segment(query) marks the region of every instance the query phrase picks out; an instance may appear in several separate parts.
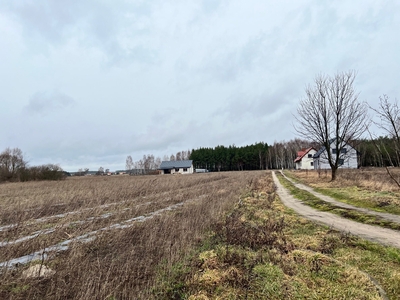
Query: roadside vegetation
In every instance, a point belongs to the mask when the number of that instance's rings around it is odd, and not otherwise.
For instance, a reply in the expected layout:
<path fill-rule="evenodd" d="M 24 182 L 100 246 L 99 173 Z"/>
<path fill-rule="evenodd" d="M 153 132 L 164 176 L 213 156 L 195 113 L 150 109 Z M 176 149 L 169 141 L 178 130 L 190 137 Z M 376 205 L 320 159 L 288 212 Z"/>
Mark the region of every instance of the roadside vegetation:
<path fill-rule="evenodd" d="M 0 269 L 0 299 L 302 299 L 384 299 L 385 293 L 389 299 L 395 299 L 400 293 L 400 250 L 375 244 L 306 220 L 283 206 L 276 195 L 270 172 L 264 171 L 197 174 L 182 176 L 124 176 L 68 178 L 64 181 L 50 182 L 9 183 L 0 185 L 0 241 L 15 241 L 16 237 L 23 238 L 35 231 L 55 228 L 54 232 L 39 235 L 23 242 L 5 245 L 0 248 L 1 262 L 45 248 L 61 241 L 72 240 L 65 251 L 44 253 L 43 257 L 29 263 Z M 25 272 L 34 265 L 53 270 L 52 275 L 28 277 Z M 95 238 L 85 241 L 71 239 L 97 230 Z M 139 221 L 126 222 L 135 218 Z"/>
<path fill-rule="evenodd" d="M 324 170 L 318 171 L 309 170 L 299 171 L 284 170 L 284 174 L 295 181 L 305 184 L 315 189 L 316 191 L 329 196 L 339 201 L 359 207 L 365 208 L 381 212 L 385 212 L 400 215 L 400 190 L 396 184 L 390 178 L 385 169 L 381 168 L 370 168 L 366 169 L 359 169 L 355 170 L 347 169 L 339 169 L 337 181 L 331 182 L 329 175 Z M 392 168 L 393 177 L 400 178 L 400 169 Z"/>
<path fill-rule="evenodd" d="M 289 190 L 291 194 L 304 203 L 318 210 L 333 213 L 347 219 L 366 224 L 373 225 L 381 226 L 382 227 L 396 230 L 400 230 L 400 223 L 397 223 L 386 220 L 381 217 L 365 213 L 354 209 L 346 208 L 324 201 L 316 196 L 307 191 L 301 189 L 294 186 L 291 182 L 286 179 L 280 174 L 278 172 L 277 176 L 279 180 L 284 187 Z"/>

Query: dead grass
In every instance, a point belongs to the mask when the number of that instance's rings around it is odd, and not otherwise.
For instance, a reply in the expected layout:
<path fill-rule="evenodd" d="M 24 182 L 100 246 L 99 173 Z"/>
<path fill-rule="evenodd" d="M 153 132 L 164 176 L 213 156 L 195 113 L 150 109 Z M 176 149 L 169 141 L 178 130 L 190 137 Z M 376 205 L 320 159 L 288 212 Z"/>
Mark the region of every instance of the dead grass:
<path fill-rule="evenodd" d="M 311 170 L 296 170 L 292 172 L 298 177 L 308 182 L 313 182 L 322 186 L 333 187 L 356 186 L 368 190 L 390 192 L 399 192 L 399 188 L 397 186 L 391 179 L 384 168 L 363 168 L 359 169 L 338 169 L 337 178 L 334 182 L 331 183 L 330 170 L 323 170 L 319 171 Z M 395 178 L 400 178 L 400 168 L 390 168 Z"/>
<path fill-rule="evenodd" d="M 0 248 L 1 261 L 28 254 L 61 241 L 116 224 L 122 224 L 125 220 L 147 214 L 177 203 L 182 203 L 181 207 L 175 211 L 165 212 L 143 222 L 132 223 L 130 228 L 100 231 L 94 241 L 88 243 L 72 242 L 67 251 L 56 253 L 49 253 L 49 259 L 43 262 L 57 273 L 49 279 L 25 279 L 21 274 L 29 265 L 22 265 L 14 269 L 6 269 L 1 273 L 0 298 L 31 299 L 147 299 L 152 297 L 155 277 L 160 270 L 158 266 L 163 262 L 163 270 L 168 273 L 171 265 L 179 261 L 184 253 L 202 239 L 204 232 L 238 201 L 238 195 L 261 176 L 262 172 L 233 172 L 221 174 L 197 174 L 189 176 L 97 177 L 72 178 L 62 182 L 35 182 L 0 185 L 1 225 L 4 229 L 0 232 L 3 240 L 14 240 L 32 232 L 47 227 L 56 228 L 54 232 L 22 242 Z M 114 214 L 107 218 L 89 218 L 102 216 L 106 212 Z M 76 212 L 57 217 L 52 216 L 68 212 Z M 17 226 L 9 229 L 3 227 L 12 224 Z M 85 223 L 73 223 L 85 219 Z"/>

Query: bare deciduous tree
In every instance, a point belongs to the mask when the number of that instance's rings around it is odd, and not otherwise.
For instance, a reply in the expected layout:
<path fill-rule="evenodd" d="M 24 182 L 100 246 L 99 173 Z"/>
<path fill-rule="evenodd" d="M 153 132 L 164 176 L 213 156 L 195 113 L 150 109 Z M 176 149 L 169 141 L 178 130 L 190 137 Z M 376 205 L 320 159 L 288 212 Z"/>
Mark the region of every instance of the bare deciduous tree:
<path fill-rule="evenodd" d="M 1 153 L 0 154 L 0 177 L 3 179 L 8 180 L 17 177 L 17 172 L 25 168 L 27 164 L 28 163 L 24 160 L 22 151 L 18 148 L 7 148 Z"/>
<path fill-rule="evenodd" d="M 176 153 L 175 160 L 178 161 L 182 160 L 182 151 L 181 153 L 180 151 Z"/>
<path fill-rule="evenodd" d="M 366 131 L 367 109 L 367 104 L 358 101 L 358 95 L 353 86 L 356 75 L 355 71 L 348 71 L 346 72 L 340 72 L 331 77 L 326 75 L 320 75 L 316 77 L 314 86 L 309 85 L 306 89 L 306 97 L 300 101 L 297 111 L 296 119 L 298 124 L 295 128 L 299 135 L 314 142 L 316 142 L 325 147 L 327 154 L 327 162 L 331 168 L 331 180 L 336 180 L 336 173 L 343 155 L 342 150 L 349 142 L 358 139 Z M 331 148 L 331 142 L 335 144 Z M 333 154 L 332 149 L 336 149 Z"/>
<path fill-rule="evenodd" d="M 398 164 L 400 160 L 400 109 L 396 99 L 392 104 L 389 100 L 389 97 L 386 95 L 382 95 L 380 99 L 379 107 L 377 109 L 370 107 L 377 115 L 381 122 L 374 122 L 377 126 L 386 132 L 393 141 L 393 146 L 395 153 L 395 158 Z M 386 156 L 388 159 L 391 165 L 395 165 L 392 160 L 391 155 L 389 155 L 388 150 L 383 143 L 379 144 L 372 138 L 372 134 L 370 133 L 372 141 L 374 141 L 374 145 L 381 157 Z M 389 170 L 387 165 L 385 165 L 386 170 L 388 174 L 395 183 L 400 187 L 400 180 L 394 177 L 394 175 Z"/>
<path fill-rule="evenodd" d="M 381 122 L 375 122 L 375 124 L 386 132 L 390 137 L 395 139 L 398 144 L 400 144 L 400 109 L 396 99 L 393 103 L 389 102 L 389 97 L 386 95 L 384 95 L 379 98 L 380 99 L 379 108 L 377 109 L 371 108 L 378 116 Z"/>
<path fill-rule="evenodd" d="M 104 168 L 102 167 L 100 167 L 97 172 L 96 175 L 104 175 Z"/>
<path fill-rule="evenodd" d="M 127 155 L 126 162 L 126 170 L 132 170 L 134 165 L 132 157 L 129 155 L 128 157 Z"/>
<path fill-rule="evenodd" d="M 155 169 L 158 169 L 160 166 L 162 162 L 160 157 L 157 157 L 155 160 Z"/>

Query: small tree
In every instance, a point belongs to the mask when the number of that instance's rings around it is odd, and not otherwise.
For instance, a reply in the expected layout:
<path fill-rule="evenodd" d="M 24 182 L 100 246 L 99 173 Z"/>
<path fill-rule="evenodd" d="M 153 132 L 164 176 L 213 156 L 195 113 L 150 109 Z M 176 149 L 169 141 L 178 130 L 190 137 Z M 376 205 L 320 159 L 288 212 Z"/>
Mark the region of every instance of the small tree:
<path fill-rule="evenodd" d="M 176 161 L 178 161 L 182 160 L 182 153 L 181 152 L 177 152 L 175 158 Z"/>
<path fill-rule="evenodd" d="M 299 135 L 314 142 L 316 142 L 325 147 L 327 154 L 326 159 L 331 168 L 331 181 L 335 180 L 337 171 L 340 165 L 343 153 L 342 149 L 350 142 L 360 138 L 366 129 L 367 111 L 367 105 L 358 101 L 358 95 L 353 86 L 356 75 L 355 71 L 339 72 L 332 77 L 325 75 L 321 75 L 316 77 L 314 86 L 308 86 L 306 89 L 306 97 L 301 100 L 297 110 L 297 114 L 296 119 L 298 124 L 295 128 Z M 333 154 L 331 149 L 336 149 Z"/>
<path fill-rule="evenodd" d="M 126 162 L 126 170 L 132 170 L 134 165 L 132 157 L 129 155 L 128 157 L 127 155 Z"/>
<path fill-rule="evenodd" d="M 6 148 L 0 155 L 0 180 L 14 180 L 18 179 L 19 172 L 26 168 L 27 164 L 23 157 L 22 151 L 18 148 Z"/>
<path fill-rule="evenodd" d="M 104 168 L 102 167 L 100 167 L 96 173 L 96 175 L 104 175 Z"/>
<path fill-rule="evenodd" d="M 379 122 L 374 122 L 377 126 L 386 132 L 393 143 L 394 156 L 389 153 L 389 147 L 382 142 L 383 138 L 379 139 L 382 143 L 379 143 L 371 137 L 374 145 L 381 157 L 386 157 L 392 167 L 395 163 L 393 161 L 395 158 L 397 166 L 400 161 L 400 109 L 396 100 L 392 104 L 389 100 L 389 97 L 386 95 L 382 95 L 380 99 L 379 107 L 377 109 L 370 107 L 378 116 L 380 120 Z M 400 180 L 395 178 L 391 171 L 388 168 L 387 164 L 384 165 L 388 174 L 395 183 L 400 187 Z"/>

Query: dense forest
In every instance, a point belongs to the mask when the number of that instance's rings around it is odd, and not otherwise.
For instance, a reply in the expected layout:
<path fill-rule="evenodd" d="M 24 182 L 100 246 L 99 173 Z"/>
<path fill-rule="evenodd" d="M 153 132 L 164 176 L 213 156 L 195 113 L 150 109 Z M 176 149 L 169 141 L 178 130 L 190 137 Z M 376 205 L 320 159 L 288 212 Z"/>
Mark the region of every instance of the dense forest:
<path fill-rule="evenodd" d="M 214 148 L 203 148 L 192 150 L 190 157 L 193 161 L 195 169 L 206 169 L 210 171 L 221 171 L 244 170 L 267 169 L 267 162 L 268 144 L 260 142 L 255 144 L 241 147 L 237 147 L 234 145 L 227 147 L 219 145 Z"/>

